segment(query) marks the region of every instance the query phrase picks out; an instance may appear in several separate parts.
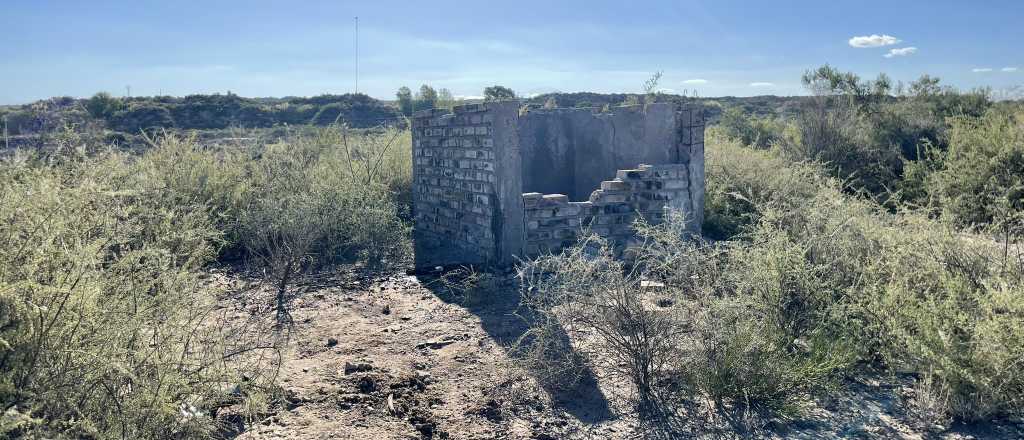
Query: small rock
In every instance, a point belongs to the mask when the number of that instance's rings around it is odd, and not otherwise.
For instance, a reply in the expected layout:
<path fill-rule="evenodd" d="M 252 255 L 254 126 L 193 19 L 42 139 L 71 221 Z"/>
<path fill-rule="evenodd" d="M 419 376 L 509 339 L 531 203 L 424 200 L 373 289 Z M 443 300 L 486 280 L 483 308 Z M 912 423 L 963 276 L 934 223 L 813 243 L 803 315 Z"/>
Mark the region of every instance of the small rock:
<path fill-rule="evenodd" d="M 644 289 L 651 289 L 651 290 L 664 288 L 665 284 L 660 282 L 647 280 L 641 280 L 641 288 Z"/>
<path fill-rule="evenodd" d="M 346 362 L 344 367 L 344 371 L 346 375 L 351 374 L 357 372 L 364 372 L 371 371 L 374 367 L 368 363 L 360 362 L 354 363 Z"/>
<path fill-rule="evenodd" d="M 327 347 L 333 347 L 337 345 L 339 341 L 334 337 L 329 337 L 327 340 Z"/>
<path fill-rule="evenodd" d="M 364 394 L 369 394 L 377 390 L 377 386 L 376 382 L 372 377 L 368 376 L 364 376 L 359 379 L 358 386 L 359 391 Z"/>
<path fill-rule="evenodd" d="M 421 349 L 424 348 L 439 349 L 451 344 L 455 342 L 454 340 L 429 340 L 431 341 L 426 341 L 419 343 L 416 347 Z"/>

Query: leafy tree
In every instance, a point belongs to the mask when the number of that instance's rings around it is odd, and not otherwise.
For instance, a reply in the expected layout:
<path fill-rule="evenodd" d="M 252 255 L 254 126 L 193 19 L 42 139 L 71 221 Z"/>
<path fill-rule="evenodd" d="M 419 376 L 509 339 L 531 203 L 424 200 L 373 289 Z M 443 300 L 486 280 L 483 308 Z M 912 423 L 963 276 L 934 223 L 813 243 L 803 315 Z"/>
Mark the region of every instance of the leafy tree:
<path fill-rule="evenodd" d="M 414 106 L 412 92 L 407 86 L 401 86 L 396 93 L 400 112 L 407 117 L 412 115 Z"/>
<path fill-rule="evenodd" d="M 112 116 L 115 112 L 120 111 L 123 107 L 121 100 L 112 96 L 106 92 L 99 92 L 86 101 L 85 107 L 89 114 L 96 118 L 106 119 Z"/>
<path fill-rule="evenodd" d="M 893 87 L 891 79 L 882 72 L 875 81 L 862 81 L 859 76 L 851 72 L 842 72 L 826 63 L 817 69 L 807 71 L 802 77 L 802 82 L 807 89 L 817 96 L 844 96 L 850 98 L 857 104 L 863 106 L 876 102 L 889 95 Z"/>
<path fill-rule="evenodd" d="M 507 100 L 516 98 L 515 92 L 511 89 L 500 85 L 495 85 L 484 88 L 484 92 L 485 101 L 496 101 Z"/>
<path fill-rule="evenodd" d="M 419 110 L 432 109 L 437 107 L 438 96 L 436 91 L 430 86 L 425 84 L 421 86 L 420 90 L 415 99 L 415 110 Z"/>
<path fill-rule="evenodd" d="M 452 94 L 449 89 L 443 88 L 438 91 L 437 108 L 450 109 L 455 106 L 457 101 Z"/>

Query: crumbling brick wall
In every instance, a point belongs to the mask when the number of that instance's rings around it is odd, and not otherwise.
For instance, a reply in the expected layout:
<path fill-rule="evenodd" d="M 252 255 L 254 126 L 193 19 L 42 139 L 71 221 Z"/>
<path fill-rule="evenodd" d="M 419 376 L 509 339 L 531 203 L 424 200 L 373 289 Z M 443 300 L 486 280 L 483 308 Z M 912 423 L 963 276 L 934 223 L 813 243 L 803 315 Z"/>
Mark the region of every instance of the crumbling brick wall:
<path fill-rule="evenodd" d="M 565 195 L 557 194 L 523 193 L 527 233 L 524 255 L 529 257 L 562 249 L 575 243 L 581 233 L 586 231 L 606 239 L 616 251 L 621 251 L 627 247 L 635 235 L 632 225 L 640 217 L 651 224 L 659 224 L 664 218 L 667 208 L 690 214 L 688 221 L 693 221 L 693 209 L 689 183 L 689 172 L 686 164 L 642 165 L 635 169 L 618 171 L 614 180 L 601 182 L 600 188 L 593 191 L 588 201 L 572 202 Z"/>
<path fill-rule="evenodd" d="M 699 232 L 703 212 L 703 117 L 698 110 L 661 104 L 614 109 L 609 113 L 593 113 L 586 110 L 571 109 L 521 113 L 517 101 L 456 106 L 452 112 L 436 110 L 416 112 L 412 119 L 414 236 L 417 267 L 469 264 L 506 266 L 521 258 L 555 251 L 573 243 L 584 227 L 606 238 L 618 247 L 625 247 L 633 235 L 631 224 L 639 216 L 657 224 L 667 208 L 679 210 L 689 219 L 690 232 Z M 561 194 L 524 193 L 524 187 L 565 191 Z M 571 201 L 565 194 L 591 194 L 587 201 Z M 563 172 L 562 178 L 548 178 Z"/>

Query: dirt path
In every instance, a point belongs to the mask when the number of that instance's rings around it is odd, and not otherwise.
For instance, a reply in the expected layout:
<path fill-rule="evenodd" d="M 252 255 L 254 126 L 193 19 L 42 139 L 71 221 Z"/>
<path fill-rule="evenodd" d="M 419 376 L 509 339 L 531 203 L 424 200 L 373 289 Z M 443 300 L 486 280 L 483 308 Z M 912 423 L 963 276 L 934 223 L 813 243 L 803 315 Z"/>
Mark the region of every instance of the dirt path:
<path fill-rule="evenodd" d="M 496 289 L 507 293 L 474 298 L 452 298 L 431 279 L 401 275 L 361 276 L 352 271 L 341 271 L 298 287 L 291 311 L 296 324 L 279 382 L 289 396 L 290 405 L 242 432 L 241 439 L 295 438 L 310 439 L 504 439 L 742 437 L 725 421 L 694 423 L 701 415 L 683 417 L 682 427 L 642 426 L 633 416 L 620 388 L 607 378 L 594 377 L 573 391 L 556 393 L 545 391 L 530 377 L 510 367 L 505 347 L 523 332 L 522 320 L 515 315 L 517 300 L 507 284 Z M 903 404 L 910 393 L 909 378 L 852 382 L 843 391 L 819 402 L 800 420 L 773 424 L 755 436 L 771 438 L 951 438 L 1024 438 L 1024 427 L 1008 423 L 979 427 L 934 427 L 922 430 L 910 423 Z"/>

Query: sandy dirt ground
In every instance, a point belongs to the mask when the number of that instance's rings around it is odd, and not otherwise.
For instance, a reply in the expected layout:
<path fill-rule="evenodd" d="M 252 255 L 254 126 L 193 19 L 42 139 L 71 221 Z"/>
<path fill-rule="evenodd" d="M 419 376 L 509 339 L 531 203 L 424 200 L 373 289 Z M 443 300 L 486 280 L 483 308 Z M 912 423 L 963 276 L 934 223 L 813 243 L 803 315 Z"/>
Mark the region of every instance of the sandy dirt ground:
<path fill-rule="evenodd" d="M 640 421 L 631 408 L 627 386 L 594 373 L 571 390 L 545 390 L 528 374 L 512 366 L 507 348 L 526 328 L 517 313 L 518 299 L 512 280 L 499 281 L 490 292 L 469 297 L 453 295 L 433 277 L 398 274 L 370 274 L 349 268 L 335 270 L 298 283 L 290 308 L 295 325 L 286 348 L 279 380 L 288 402 L 275 406 L 272 413 L 238 428 L 240 439 L 540 439 L 729 438 L 885 438 L 917 439 L 1024 438 L 1024 423 L 1008 421 L 980 426 L 924 426 L 911 415 L 907 403 L 914 397 L 910 378 L 883 376 L 849 381 L 843 389 L 817 402 L 798 420 L 761 422 L 756 429 L 697 409 L 699 404 L 659 421 Z M 214 275 L 225 285 L 242 285 L 228 271 Z"/>

